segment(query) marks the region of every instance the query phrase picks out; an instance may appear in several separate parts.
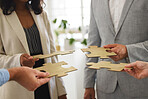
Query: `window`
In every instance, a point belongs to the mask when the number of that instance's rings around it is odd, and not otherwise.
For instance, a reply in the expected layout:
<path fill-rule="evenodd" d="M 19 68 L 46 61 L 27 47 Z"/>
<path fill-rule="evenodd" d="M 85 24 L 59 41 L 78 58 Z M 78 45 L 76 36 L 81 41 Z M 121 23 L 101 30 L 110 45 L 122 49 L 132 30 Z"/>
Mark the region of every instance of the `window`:
<path fill-rule="evenodd" d="M 84 27 L 89 25 L 90 13 L 90 1 L 92 0 L 48 0 L 44 1 L 46 2 L 46 7 L 47 5 L 46 9 L 48 13 L 48 14 L 52 20 L 55 18 L 59 19 L 57 20 L 63 20 L 61 19 L 67 20 L 70 25 L 70 28 L 78 28 L 80 26 L 84 25 Z M 83 16 L 83 21 L 82 19 Z"/>
<path fill-rule="evenodd" d="M 57 22 L 56 25 L 52 25 L 53 27 L 51 28 L 56 29 L 57 29 L 59 24 L 60 24 L 61 20 L 67 20 L 70 25 L 68 27 L 68 32 L 65 34 L 62 33 L 58 36 L 56 36 L 56 42 L 57 40 L 56 45 L 60 45 L 61 47 L 62 48 L 66 50 L 66 49 L 72 45 L 68 45 L 69 44 L 64 42 L 67 42 L 67 38 L 68 39 L 70 43 L 71 38 L 75 39 L 75 43 L 73 45 L 77 47 L 74 48 L 80 48 L 82 44 L 80 43 L 85 39 L 83 38 L 87 38 L 87 35 L 85 35 L 88 31 L 88 27 L 90 20 L 90 4 L 91 0 L 47 0 L 45 1 L 46 5 L 46 9 L 45 9 L 49 16 L 50 21 L 52 21 L 56 18 L 57 18 Z M 79 27 L 81 27 L 81 32 L 79 31 Z M 64 47 L 64 46 L 68 46 L 68 47 Z M 56 35 L 56 31 L 55 34 Z"/>

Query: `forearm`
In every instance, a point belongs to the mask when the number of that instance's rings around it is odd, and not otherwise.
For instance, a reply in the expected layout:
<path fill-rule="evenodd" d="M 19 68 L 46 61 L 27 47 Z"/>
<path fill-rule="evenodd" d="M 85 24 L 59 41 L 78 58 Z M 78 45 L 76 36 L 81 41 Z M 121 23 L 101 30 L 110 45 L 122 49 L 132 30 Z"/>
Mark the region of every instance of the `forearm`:
<path fill-rule="evenodd" d="M 143 42 L 135 44 L 126 45 L 128 53 L 128 55 L 130 62 L 134 62 L 138 60 L 141 61 L 148 61 L 148 41 L 144 41 L 146 42 Z"/>
<path fill-rule="evenodd" d="M 20 67 L 21 66 L 20 63 L 20 58 L 21 54 L 17 54 L 12 56 L 0 54 L 0 64 L 1 68 L 6 68 L 5 69 L 16 67 Z M 2 66 L 3 66 L 4 67 L 2 67 Z"/>

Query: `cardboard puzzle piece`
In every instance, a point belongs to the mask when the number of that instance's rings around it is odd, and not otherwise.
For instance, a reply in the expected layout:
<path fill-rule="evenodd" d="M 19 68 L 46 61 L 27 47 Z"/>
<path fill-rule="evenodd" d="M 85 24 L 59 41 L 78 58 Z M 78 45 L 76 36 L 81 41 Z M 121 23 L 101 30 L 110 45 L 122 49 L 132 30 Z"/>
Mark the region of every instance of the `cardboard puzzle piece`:
<path fill-rule="evenodd" d="M 36 68 L 35 69 L 40 71 L 44 71 L 49 73 L 49 77 L 57 76 L 58 77 L 62 77 L 68 75 L 67 73 L 70 72 L 77 70 L 77 69 L 73 67 L 66 68 L 60 67 L 63 65 L 67 65 L 67 63 L 63 61 L 62 62 L 51 64 L 53 63 L 48 63 L 43 65 L 42 67 Z"/>
<path fill-rule="evenodd" d="M 70 50 L 68 51 L 58 51 L 50 54 L 42 55 L 37 55 L 33 56 L 33 58 L 37 58 L 42 59 L 51 57 L 55 56 L 60 55 L 72 54 L 74 51 L 75 50 Z"/>
<path fill-rule="evenodd" d="M 107 49 L 102 47 L 93 46 L 89 46 L 89 48 L 84 49 L 80 49 L 84 52 L 90 52 L 90 54 L 86 54 L 87 57 L 99 57 L 105 59 L 105 58 L 109 58 L 109 56 L 113 56 L 117 55 L 113 52 L 108 52 L 105 50 L 109 50 L 111 49 Z"/>
<path fill-rule="evenodd" d="M 97 63 L 87 63 L 87 65 L 91 66 L 87 68 L 93 69 L 97 69 L 106 68 L 111 71 L 121 71 L 126 67 L 124 66 L 128 64 L 127 63 L 113 64 L 110 62 L 105 61 L 101 61 Z M 126 68 L 129 69 L 133 69 L 131 68 Z"/>

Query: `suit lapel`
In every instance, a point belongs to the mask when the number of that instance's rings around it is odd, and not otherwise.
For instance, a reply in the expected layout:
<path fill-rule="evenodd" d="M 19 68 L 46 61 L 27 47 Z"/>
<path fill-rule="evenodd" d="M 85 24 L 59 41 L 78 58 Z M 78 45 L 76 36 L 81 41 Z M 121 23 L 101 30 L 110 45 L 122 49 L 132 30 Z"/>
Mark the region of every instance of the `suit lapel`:
<path fill-rule="evenodd" d="M 126 17 L 132 4 L 134 0 L 126 0 L 125 4 L 124 5 L 121 17 L 119 22 L 117 31 L 116 36 L 117 36 L 121 28 Z"/>
<path fill-rule="evenodd" d="M 47 45 L 46 40 L 47 42 L 47 36 L 45 35 L 47 31 L 46 30 L 43 18 L 41 17 L 42 15 L 43 14 L 37 15 L 36 16 L 32 10 L 31 13 L 36 24 L 40 34 L 41 43 L 42 45 L 43 54 L 48 54 L 48 51 L 51 51 L 49 50 L 47 50 Z"/>
<path fill-rule="evenodd" d="M 114 36 L 116 33 L 115 32 L 113 23 L 110 11 L 109 4 L 109 0 L 100 0 L 100 1 L 104 2 L 102 3 L 106 5 L 102 7 L 104 7 L 103 10 L 104 8 L 104 13 L 107 18 L 106 18 L 110 28 Z"/>
<path fill-rule="evenodd" d="M 19 20 L 17 14 L 16 16 L 16 12 L 14 12 L 10 15 L 7 15 L 6 17 L 8 21 L 8 22 L 18 37 L 23 46 L 27 53 L 29 53 L 28 43 L 27 42 L 25 33 L 21 24 Z"/>

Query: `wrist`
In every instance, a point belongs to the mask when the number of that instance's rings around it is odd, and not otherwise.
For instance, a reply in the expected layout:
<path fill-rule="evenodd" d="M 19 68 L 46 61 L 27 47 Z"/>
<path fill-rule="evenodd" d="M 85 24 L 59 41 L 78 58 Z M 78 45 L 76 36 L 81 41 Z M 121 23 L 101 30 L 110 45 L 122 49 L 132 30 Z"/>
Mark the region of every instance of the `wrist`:
<path fill-rule="evenodd" d="M 8 69 L 8 71 L 10 76 L 9 81 L 11 80 L 15 80 L 17 77 L 18 71 L 19 73 L 19 68 L 12 68 Z"/>

